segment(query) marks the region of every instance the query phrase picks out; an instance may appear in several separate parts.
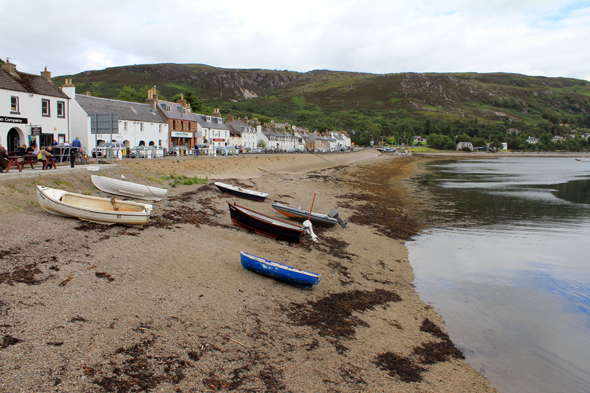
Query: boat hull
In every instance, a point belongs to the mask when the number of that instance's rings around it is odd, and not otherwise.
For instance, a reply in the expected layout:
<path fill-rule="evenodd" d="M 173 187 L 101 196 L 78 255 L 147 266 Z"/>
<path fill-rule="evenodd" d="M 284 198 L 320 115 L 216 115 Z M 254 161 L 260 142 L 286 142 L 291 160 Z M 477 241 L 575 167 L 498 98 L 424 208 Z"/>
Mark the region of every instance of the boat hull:
<path fill-rule="evenodd" d="M 241 251 L 240 253 L 241 263 L 244 268 L 276 279 L 290 284 L 306 288 L 311 288 L 316 285 L 321 281 L 322 276 L 319 274 L 298 269 L 294 267 L 266 259 Z"/>
<path fill-rule="evenodd" d="M 41 186 L 37 185 L 37 192 L 40 206 L 47 212 L 58 215 L 77 218 L 84 221 L 88 221 L 108 225 L 118 224 L 131 226 L 140 227 L 147 223 L 151 214 L 152 209 L 151 205 L 106 198 L 94 197 Z"/>
<path fill-rule="evenodd" d="M 99 189 L 107 193 L 112 194 L 119 195 L 131 198 L 136 198 L 145 200 L 158 201 L 162 200 L 165 197 L 168 190 L 161 188 L 149 186 L 131 182 L 111 178 L 103 176 L 92 175 L 91 179 L 94 185 Z"/>
<path fill-rule="evenodd" d="M 228 202 L 232 223 L 238 226 L 252 230 L 261 235 L 275 239 L 280 239 L 292 242 L 301 242 L 304 234 L 303 227 L 270 217 L 241 206 Z"/>
<path fill-rule="evenodd" d="M 309 211 L 305 211 L 300 209 L 276 203 L 271 206 L 279 212 L 288 217 L 293 218 L 300 220 L 305 220 L 309 219 L 313 223 L 325 226 L 335 226 L 339 222 L 335 219 L 330 217 L 325 214 L 315 213 L 312 212 L 311 216 L 309 215 Z"/>
<path fill-rule="evenodd" d="M 243 189 L 239 187 L 219 182 L 215 182 L 215 186 L 222 192 L 228 195 L 234 196 L 242 198 L 260 202 L 264 202 L 268 196 L 268 194 L 252 190 Z"/>

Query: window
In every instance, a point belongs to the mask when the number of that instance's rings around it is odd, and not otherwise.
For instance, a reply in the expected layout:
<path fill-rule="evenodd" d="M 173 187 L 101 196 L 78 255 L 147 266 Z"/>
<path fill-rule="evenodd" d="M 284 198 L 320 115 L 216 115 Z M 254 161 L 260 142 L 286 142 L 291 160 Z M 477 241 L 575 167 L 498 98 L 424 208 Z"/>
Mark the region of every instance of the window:
<path fill-rule="evenodd" d="M 160 123 L 159 128 L 159 133 L 162 133 L 162 126 Z"/>
<path fill-rule="evenodd" d="M 61 118 L 65 117 L 65 102 L 62 101 L 58 101 L 57 104 L 57 116 Z"/>
<path fill-rule="evenodd" d="M 19 97 L 15 96 L 11 96 L 11 109 L 10 109 L 12 113 L 19 113 Z"/>
<path fill-rule="evenodd" d="M 180 121 L 180 130 L 183 131 L 184 129 L 184 122 L 182 121 Z"/>
<path fill-rule="evenodd" d="M 140 123 L 140 131 L 143 131 L 143 123 Z"/>
<path fill-rule="evenodd" d="M 42 99 L 42 116 L 50 116 L 50 100 L 46 99 Z"/>
<path fill-rule="evenodd" d="M 126 121 L 124 123 L 124 131 L 128 131 L 127 130 L 128 125 Z"/>

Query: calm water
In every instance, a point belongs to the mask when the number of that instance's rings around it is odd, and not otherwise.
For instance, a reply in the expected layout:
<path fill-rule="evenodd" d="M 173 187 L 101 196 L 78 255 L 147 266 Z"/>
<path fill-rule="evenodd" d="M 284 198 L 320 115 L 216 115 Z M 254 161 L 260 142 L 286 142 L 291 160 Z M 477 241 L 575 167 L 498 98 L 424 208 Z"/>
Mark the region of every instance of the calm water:
<path fill-rule="evenodd" d="M 468 362 L 488 378 L 502 392 L 590 392 L 590 163 L 580 163 L 571 158 L 503 158 L 499 159 L 436 162 L 426 165 L 427 172 L 419 179 L 439 200 L 451 202 L 443 215 L 449 224 L 420 235 L 415 241 L 407 243 L 416 277 L 415 283 L 421 298 L 432 305 L 445 320 L 449 334 L 455 343 L 464 350 Z"/>

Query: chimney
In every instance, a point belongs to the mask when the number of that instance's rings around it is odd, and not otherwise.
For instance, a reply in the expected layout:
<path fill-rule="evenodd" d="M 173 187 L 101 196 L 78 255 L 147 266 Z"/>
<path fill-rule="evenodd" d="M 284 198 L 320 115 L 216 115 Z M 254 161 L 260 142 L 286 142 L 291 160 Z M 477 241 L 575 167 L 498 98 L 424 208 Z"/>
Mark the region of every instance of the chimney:
<path fill-rule="evenodd" d="M 47 66 L 43 69 L 45 70 L 41 72 L 41 76 L 45 78 L 47 81 L 51 81 L 51 72 L 47 71 Z"/>
<path fill-rule="evenodd" d="M 148 90 L 148 97 L 146 100 L 146 104 L 148 104 L 153 108 L 151 109 L 156 110 L 158 101 L 158 97 L 156 93 L 156 86 L 154 86 L 154 87 Z"/>
<path fill-rule="evenodd" d="M 219 111 L 219 108 L 216 108 L 212 114 L 213 117 L 221 117 L 221 115 Z"/>
<path fill-rule="evenodd" d="M 90 91 L 86 91 L 85 94 L 87 96 L 91 96 L 91 92 Z"/>
<path fill-rule="evenodd" d="M 16 65 L 9 62 L 9 58 L 7 58 L 6 61 L 6 63 L 2 65 L 2 68 L 8 72 L 12 74 L 16 72 L 16 68 L 15 70 Z"/>
<path fill-rule="evenodd" d="M 75 87 L 72 83 L 72 79 L 65 79 L 65 81 L 64 85 L 61 86 L 62 91 L 70 98 L 75 98 Z"/>
<path fill-rule="evenodd" d="M 227 122 L 233 122 L 234 120 L 234 119 L 233 115 L 228 115 L 227 118 Z"/>
<path fill-rule="evenodd" d="M 183 97 L 183 93 L 181 93 L 181 98 L 176 102 L 179 103 L 181 106 L 182 104 L 182 107 L 186 108 L 187 106 L 187 102 Z"/>

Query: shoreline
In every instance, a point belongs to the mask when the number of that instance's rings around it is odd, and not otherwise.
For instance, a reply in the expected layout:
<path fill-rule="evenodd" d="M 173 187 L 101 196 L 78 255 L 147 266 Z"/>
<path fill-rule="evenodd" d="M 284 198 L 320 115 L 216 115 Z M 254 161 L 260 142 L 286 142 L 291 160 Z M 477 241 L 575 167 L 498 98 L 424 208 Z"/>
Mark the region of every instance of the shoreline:
<path fill-rule="evenodd" d="M 413 274 L 402 239 L 421 227 L 413 215 L 415 201 L 399 183 L 413 174 L 415 158 L 394 158 L 378 155 L 370 148 L 350 162 L 351 156 L 339 155 L 308 157 L 250 157 L 216 160 L 156 160 L 149 162 L 131 161 L 105 172 L 114 178 L 124 173 L 127 180 L 162 186 L 153 180 L 165 174 L 196 176 L 203 173 L 210 179 L 232 179 L 233 184 L 270 193 L 273 202 L 307 205 L 316 190 L 318 194 L 313 211 L 323 212 L 337 208 L 349 228 L 314 228 L 320 243 L 289 244 L 259 236 L 231 225 L 226 201 L 235 200 L 218 192 L 211 183 L 203 186 L 182 186 L 170 190 L 166 200 L 154 205 L 154 215 L 145 229 L 98 226 L 47 214 L 39 208 L 30 186 L 36 179 L 24 179 L 11 185 L 0 183 L 0 211 L 10 214 L 13 230 L 0 229 L 0 270 L 3 292 L 0 302 L 0 312 L 6 322 L 1 331 L 7 345 L 1 350 L 4 360 L 0 368 L 2 391 L 91 391 L 112 390 L 130 385 L 169 391 L 230 391 L 234 390 L 301 391 L 495 392 L 489 381 L 465 362 L 445 334 L 443 321 L 417 294 L 413 286 Z M 322 274 L 322 282 L 311 291 L 293 287 L 242 269 L 237 254 L 241 250 Z M 41 179 L 50 186 L 97 195 L 86 172 Z M 240 204 L 282 219 L 268 204 L 239 200 Z M 20 203 L 7 203 L 8 195 Z"/>

